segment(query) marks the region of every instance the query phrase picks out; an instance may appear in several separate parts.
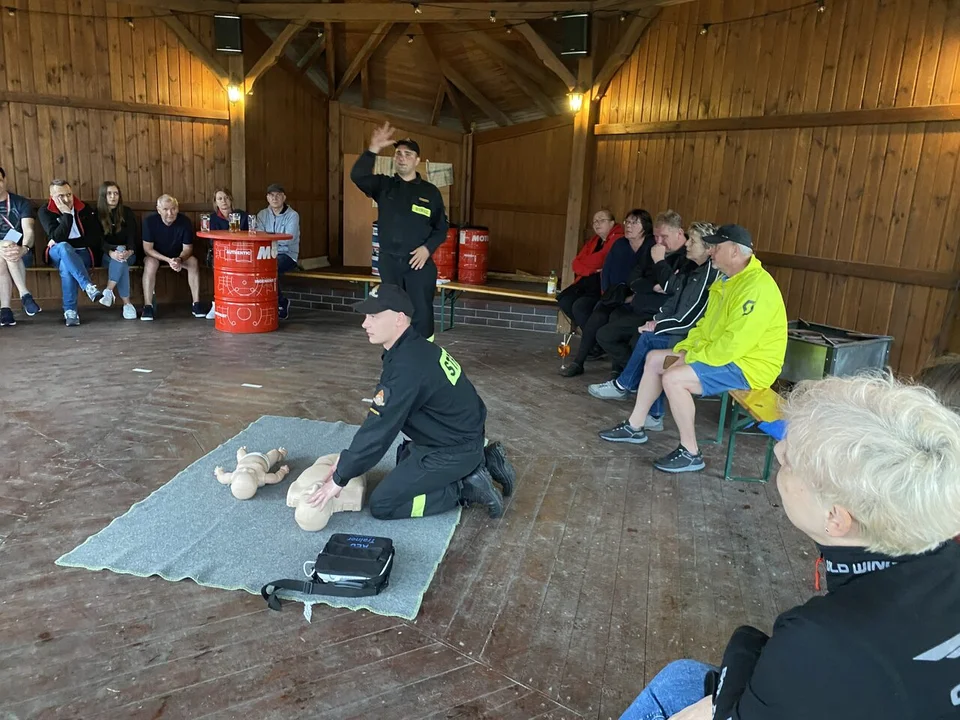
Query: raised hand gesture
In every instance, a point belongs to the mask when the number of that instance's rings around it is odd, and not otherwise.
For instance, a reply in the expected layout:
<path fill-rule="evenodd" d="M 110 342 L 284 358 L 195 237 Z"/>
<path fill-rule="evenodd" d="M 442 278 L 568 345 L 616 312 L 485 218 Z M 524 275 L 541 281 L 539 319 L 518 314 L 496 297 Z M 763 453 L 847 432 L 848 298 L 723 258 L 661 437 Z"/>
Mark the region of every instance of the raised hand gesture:
<path fill-rule="evenodd" d="M 370 141 L 369 150 L 376 154 L 381 150 L 394 142 L 393 137 L 395 131 L 388 121 L 381 126 L 374 130 Z"/>

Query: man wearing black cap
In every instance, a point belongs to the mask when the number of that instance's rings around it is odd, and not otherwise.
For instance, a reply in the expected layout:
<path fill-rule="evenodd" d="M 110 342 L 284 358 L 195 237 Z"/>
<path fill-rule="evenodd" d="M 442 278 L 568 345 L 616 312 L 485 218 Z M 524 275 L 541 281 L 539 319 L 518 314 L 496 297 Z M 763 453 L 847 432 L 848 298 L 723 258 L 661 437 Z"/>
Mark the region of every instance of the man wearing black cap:
<path fill-rule="evenodd" d="M 680 444 L 676 450 L 655 461 L 654 467 L 664 472 L 675 473 L 697 471 L 706 467 L 696 440 L 694 396 L 720 395 L 727 390 L 769 388 L 781 372 L 787 341 L 787 319 L 782 295 L 775 281 L 754 255 L 750 233 L 739 225 L 726 225 L 702 240 L 710 249 L 711 260 L 723 275 L 710 286 L 707 307 L 703 317 L 688 335 L 671 350 L 654 350 L 647 354 L 644 371 L 633 412 L 628 420 L 599 434 L 606 441 L 642 444 L 648 439 L 643 427 L 651 407 L 661 393 L 665 393 L 680 434 Z"/>
<path fill-rule="evenodd" d="M 296 268 L 299 255 L 300 235 L 300 219 L 298 213 L 287 204 L 284 187 L 278 183 L 271 183 L 266 190 L 267 207 L 257 213 L 257 228 L 267 232 L 293 235 L 291 239 L 278 241 L 277 248 L 279 318 L 288 319 L 290 301 L 284 296 L 279 283 L 284 274 Z"/>
<path fill-rule="evenodd" d="M 436 289 L 437 268 L 430 257 L 445 240 L 448 224 L 442 198 L 437 187 L 425 180 L 416 172 L 420 150 L 416 141 L 409 139 L 393 141 L 393 130 L 388 122 L 373 132 L 369 147 L 356 161 L 351 171 L 351 179 L 363 193 L 378 203 L 379 272 L 383 282 L 398 285 L 408 293 L 414 305 L 413 325 L 422 337 L 433 340 L 434 318 L 433 301 Z M 396 148 L 394 155 L 395 175 L 387 176 L 373 173 L 378 152 L 391 144 Z"/>
<path fill-rule="evenodd" d="M 442 348 L 424 339 L 411 325 L 410 317 L 415 308 L 409 296 L 395 284 L 380 284 L 367 299 L 356 304 L 353 310 L 366 314 L 363 326 L 371 343 L 384 346 L 383 369 L 365 420 L 347 450 L 341 453 L 337 464 L 308 502 L 320 508 L 352 479 L 375 467 L 400 432 L 409 438 L 397 450 L 397 465 L 374 490 L 369 499 L 370 514 L 379 519 L 399 519 L 432 515 L 463 505 L 477 504 L 486 506 L 491 517 L 496 518 L 503 514 L 503 499 L 491 480 L 501 483 L 505 497 L 512 493 L 516 474 L 499 442 L 485 447 L 484 434 L 486 407 L 457 361 Z"/>

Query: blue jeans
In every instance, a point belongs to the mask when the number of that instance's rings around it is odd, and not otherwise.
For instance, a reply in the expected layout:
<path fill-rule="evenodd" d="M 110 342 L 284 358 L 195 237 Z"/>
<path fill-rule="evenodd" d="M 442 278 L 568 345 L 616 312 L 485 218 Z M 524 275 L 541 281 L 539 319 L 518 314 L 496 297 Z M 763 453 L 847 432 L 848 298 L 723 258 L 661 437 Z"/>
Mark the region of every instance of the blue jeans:
<path fill-rule="evenodd" d="M 112 258 L 105 251 L 102 261 L 102 266 L 108 268 L 108 280 L 116 283 L 116 295 L 121 298 L 130 298 L 130 284 L 129 267 L 136 264 L 136 256 L 132 255 L 124 262 L 117 261 Z"/>
<path fill-rule="evenodd" d="M 55 244 L 49 251 L 49 257 L 54 266 L 58 268 L 61 278 L 63 305 L 64 311 L 77 309 L 78 289 L 86 287 L 92 283 L 86 270 L 92 267 L 92 259 L 90 251 L 86 248 L 75 248 L 67 242 L 61 242 Z"/>
<path fill-rule="evenodd" d="M 707 673 L 717 668 L 707 664 L 691 660 L 678 660 L 667 665 L 649 684 L 622 715 L 620 720 L 665 720 L 704 698 L 704 681 Z"/>
<path fill-rule="evenodd" d="M 628 363 L 624 370 L 616 380 L 622 388 L 632 391 L 636 391 L 640 384 L 647 355 L 652 350 L 672 348 L 675 343 L 675 338 L 667 335 L 656 335 L 650 332 L 643 332 L 639 336 Z M 664 406 L 665 396 L 662 392 L 650 409 L 650 415 L 658 418 L 664 416 Z"/>
<path fill-rule="evenodd" d="M 297 262 L 290 257 L 290 256 L 280 252 L 277 257 L 278 285 L 278 299 L 280 304 L 283 305 L 285 298 L 280 287 L 280 281 L 285 273 L 286 273 L 297 268 Z"/>

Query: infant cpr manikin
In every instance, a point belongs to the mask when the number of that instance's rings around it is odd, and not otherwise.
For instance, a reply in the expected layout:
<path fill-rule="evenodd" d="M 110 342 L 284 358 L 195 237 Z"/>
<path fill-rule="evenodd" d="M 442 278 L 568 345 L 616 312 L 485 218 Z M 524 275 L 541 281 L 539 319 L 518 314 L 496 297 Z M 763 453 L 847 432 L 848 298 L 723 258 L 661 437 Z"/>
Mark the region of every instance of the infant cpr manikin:
<path fill-rule="evenodd" d="M 323 529 L 334 512 L 353 511 L 361 511 L 366 482 L 364 475 L 350 479 L 348 483 L 341 491 L 338 497 L 333 498 L 321 509 L 310 506 L 306 501 L 320 486 L 338 459 L 339 454 L 329 454 L 321 457 L 301 474 L 288 488 L 287 505 L 296 509 L 295 520 L 302 529 L 308 531 L 317 531 Z"/>

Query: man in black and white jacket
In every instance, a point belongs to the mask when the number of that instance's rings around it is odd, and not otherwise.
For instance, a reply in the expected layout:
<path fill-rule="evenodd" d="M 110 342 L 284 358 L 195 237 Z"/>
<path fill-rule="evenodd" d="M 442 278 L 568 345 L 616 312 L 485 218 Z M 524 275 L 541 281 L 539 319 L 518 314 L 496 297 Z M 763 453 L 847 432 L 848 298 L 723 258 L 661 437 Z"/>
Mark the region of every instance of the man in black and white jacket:
<path fill-rule="evenodd" d="M 701 238 L 717 231 L 715 226 L 709 223 L 697 222 L 692 225 L 687 234 L 686 247 L 686 259 L 665 284 L 665 301 L 653 320 L 640 327 L 640 334 L 624 370 L 614 379 L 589 386 L 588 391 L 592 396 L 602 399 L 626 400 L 636 391 L 642 376 L 646 355 L 650 350 L 671 348 L 685 338 L 703 315 L 706 309 L 709 286 L 719 277 L 719 272 L 709 259 L 708 250 Z M 650 417 L 658 420 L 646 429 L 662 429 L 663 403 L 662 398 L 651 410 Z"/>

